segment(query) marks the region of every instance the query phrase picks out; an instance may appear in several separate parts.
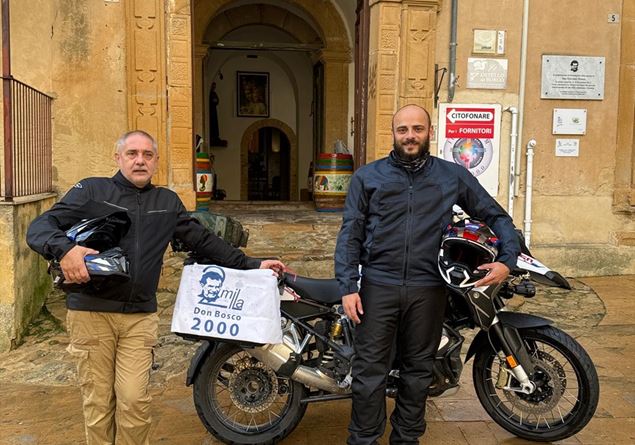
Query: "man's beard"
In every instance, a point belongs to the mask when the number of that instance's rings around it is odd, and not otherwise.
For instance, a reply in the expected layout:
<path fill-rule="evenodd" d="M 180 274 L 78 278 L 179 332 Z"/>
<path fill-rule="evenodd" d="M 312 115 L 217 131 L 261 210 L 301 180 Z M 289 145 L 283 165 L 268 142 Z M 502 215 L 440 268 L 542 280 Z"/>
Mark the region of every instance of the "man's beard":
<path fill-rule="evenodd" d="M 427 137 L 421 144 L 419 144 L 417 152 L 412 154 L 407 153 L 403 147 L 403 145 L 407 145 L 415 142 L 411 139 L 407 139 L 401 144 L 396 143 L 398 142 L 393 142 L 393 147 L 396 153 L 401 160 L 409 162 L 425 157 L 429 152 L 429 148 L 430 142 Z"/>

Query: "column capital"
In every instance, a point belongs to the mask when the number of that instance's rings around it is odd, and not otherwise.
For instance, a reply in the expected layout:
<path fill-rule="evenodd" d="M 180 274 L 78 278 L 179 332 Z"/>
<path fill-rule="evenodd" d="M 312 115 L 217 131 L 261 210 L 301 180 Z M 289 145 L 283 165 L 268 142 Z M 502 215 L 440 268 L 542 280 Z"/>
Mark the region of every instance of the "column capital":
<path fill-rule="evenodd" d="M 405 5 L 412 6 L 419 6 L 433 8 L 440 8 L 442 1 L 440 0 L 404 0 L 401 2 Z"/>
<path fill-rule="evenodd" d="M 197 58 L 202 58 L 206 57 L 208 53 L 209 45 L 203 44 L 196 44 L 194 47 L 194 56 Z"/>
<path fill-rule="evenodd" d="M 312 58 L 314 62 L 318 60 L 326 63 L 331 62 L 348 63 L 352 63 L 352 56 L 351 51 L 345 50 L 332 50 L 324 49 L 316 52 Z"/>
<path fill-rule="evenodd" d="M 408 6 L 420 6 L 424 7 L 440 9 L 441 7 L 442 0 L 369 0 L 369 6 L 372 7 L 377 4 L 386 3 L 395 3 L 402 4 Z"/>

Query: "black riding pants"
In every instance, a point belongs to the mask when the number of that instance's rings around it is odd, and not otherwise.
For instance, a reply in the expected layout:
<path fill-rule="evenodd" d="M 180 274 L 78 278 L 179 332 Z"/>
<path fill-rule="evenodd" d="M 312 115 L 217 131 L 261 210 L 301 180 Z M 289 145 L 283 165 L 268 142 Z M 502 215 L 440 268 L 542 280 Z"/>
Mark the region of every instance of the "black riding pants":
<path fill-rule="evenodd" d="M 356 354 L 353 364 L 353 380 L 352 384 L 353 402 L 348 445 L 373 445 L 384 433 L 386 422 L 385 388 L 387 375 L 391 362 L 393 344 L 397 344 L 400 360 L 400 375 L 396 405 L 390 419 L 393 429 L 390 439 L 391 445 L 404 444 L 418 444 L 418 439 L 425 431 L 425 403 L 429 386 L 432 381 L 433 360 L 440 341 L 446 298 L 444 287 L 416 287 L 379 285 L 363 280 L 360 292 L 364 313 L 355 329 L 355 344 Z"/>

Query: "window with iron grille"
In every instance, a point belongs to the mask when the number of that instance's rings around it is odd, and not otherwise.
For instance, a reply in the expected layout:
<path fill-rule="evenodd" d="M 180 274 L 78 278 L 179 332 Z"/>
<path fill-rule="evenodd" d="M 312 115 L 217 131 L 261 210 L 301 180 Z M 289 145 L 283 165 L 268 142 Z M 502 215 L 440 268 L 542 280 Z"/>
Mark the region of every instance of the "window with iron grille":
<path fill-rule="evenodd" d="M 6 201 L 10 201 L 14 198 L 48 192 L 52 192 L 52 142 L 51 119 L 52 97 L 10 76 L 3 76 L 4 134 L 3 168 L 1 173 L 1 197 Z"/>

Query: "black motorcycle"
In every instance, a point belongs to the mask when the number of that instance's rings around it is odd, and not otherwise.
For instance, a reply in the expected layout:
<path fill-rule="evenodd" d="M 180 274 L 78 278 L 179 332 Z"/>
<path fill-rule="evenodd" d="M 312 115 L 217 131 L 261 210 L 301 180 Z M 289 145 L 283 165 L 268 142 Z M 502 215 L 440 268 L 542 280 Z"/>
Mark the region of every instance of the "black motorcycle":
<path fill-rule="evenodd" d="M 505 310 L 506 300 L 517 294 L 529 299 L 535 295 L 535 282 L 570 289 L 569 283 L 561 275 L 552 271 L 527 254 L 518 257 L 517 268 L 503 284 L 460 291 L 449 289 L 447 311 L 441 340 L 434 365 L 434 379 L 429 392 L 430 396 L 450 395 L 457 392 L 463 365 L 460 355 L 464 337 L 459 333 L 467 328 L 479 330 L 466 353 L 465 362 L 473 358 L 473 383 L 480 402 L 495 422 L 518 437 L 542 442 L 562 440 L 579 432 L 592 418 L 598 403 L 599 385 L 596 370 L 586 351 L 570 336 L 552 325 L 550 320 L 536 316 Z M 277 442 L 289 435 L 302 419 L 308 403 L 348 398 L 351 394 L 351 362 L 354 358 L 354 325 L 343 312 L 336 279 L 318 280 L 288 274 L 280 278 L 283 340 L 281 344 L 258 345 L 204 339 L 191 362 L 187 375 L 187 386 L 194 384 L 193 397 L 198 415 L 210 433 L 225 443 L 246 444 L 268 444 Z M 397 364 L 387 377 L 387 396 L 396 396 L 399 372 Z"/>

